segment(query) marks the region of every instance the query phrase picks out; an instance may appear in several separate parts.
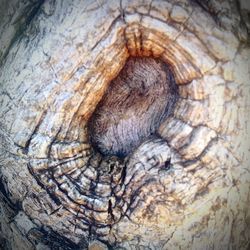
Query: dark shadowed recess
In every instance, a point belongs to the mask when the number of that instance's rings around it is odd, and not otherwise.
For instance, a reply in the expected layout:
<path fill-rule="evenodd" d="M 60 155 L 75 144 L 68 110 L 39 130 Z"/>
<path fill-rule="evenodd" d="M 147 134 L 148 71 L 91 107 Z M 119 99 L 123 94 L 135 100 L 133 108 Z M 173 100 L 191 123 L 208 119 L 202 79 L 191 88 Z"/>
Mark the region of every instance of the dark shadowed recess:
<path fill-rule="evenodd" d="M 12 37 L 6 50 L 2 55 L 0 53 L 0 66 L 2 65 L 9 52 L 15 43 L 21 39 L 22 39 L 24 34 L 27 29 L 31 24 L 34 18 L 35 18 L 39 15 L 36 15 L 41 11 L 41 7 L 45 1 L 46 0 L 39 0 L 35 1 L 26 1 L 24 5 L 25 7 L 18 17 L 16 17 L 12 25 L 15 30 L 14 36 Z M 13 4 L 12 1 L 7 1 L 5 2 L 6 6 Z M 8 7 L 5 8 L 8 9 Z"/>
<path fill-rule="evenodd" d="M 167 117 L 172 114 L 178 95 L 178 89 L 171 71 L 170 67 L 159 59 L 148 57 L 130 57 L 117 77 L 113 79 L 91 118 L 88 125 L 90 136 L 90 140 L 96 150 L 100 152 L 104 155 L 115 155 L 119 157 L 125 157 L 136 149 L 144 141 L 155 135 L 157 129 L 163 120 Z"/>

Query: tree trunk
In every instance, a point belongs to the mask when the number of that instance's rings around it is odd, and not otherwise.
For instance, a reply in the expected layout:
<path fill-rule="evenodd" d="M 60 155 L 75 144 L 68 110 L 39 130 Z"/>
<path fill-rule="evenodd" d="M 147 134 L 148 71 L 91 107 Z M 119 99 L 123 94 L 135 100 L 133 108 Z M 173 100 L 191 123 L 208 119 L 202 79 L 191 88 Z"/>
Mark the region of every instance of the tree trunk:
<path fill-rule="evenodd" d="M 0 9 L 0 66 L 1 97 L 0 148 L 0 249 L 250 249 L 250 169 L 249 152 L 250 148 L 249 127 L 250 74 L 249 19 L 250 6 L 244 1 L 203 1 L 197 0 L 171 1 L 77 1 L 47 0 L 31 1 L 4 0 Z M 149 61 L 139 57 L 150 57 Z"/>

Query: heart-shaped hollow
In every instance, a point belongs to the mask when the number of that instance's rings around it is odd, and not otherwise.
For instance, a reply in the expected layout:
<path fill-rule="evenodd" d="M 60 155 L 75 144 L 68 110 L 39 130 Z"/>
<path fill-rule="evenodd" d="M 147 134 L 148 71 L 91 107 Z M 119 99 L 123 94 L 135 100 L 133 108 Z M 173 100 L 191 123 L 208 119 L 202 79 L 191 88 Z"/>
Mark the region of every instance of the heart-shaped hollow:
<path fill-rule="evenodd" d="M 91 142 L 96 149 L 105 155 L 115 155 L 119 157 L 124 157 L 130 153 L 144 141 L 155 133 L 161 122 L 172 113 L 178 96 L 178 89 L 169 66 L 160 60 L 149 57 L 130 57 L 119 74 L 110 84 L 107 90 L 92 116 L 88 125 Z"/>

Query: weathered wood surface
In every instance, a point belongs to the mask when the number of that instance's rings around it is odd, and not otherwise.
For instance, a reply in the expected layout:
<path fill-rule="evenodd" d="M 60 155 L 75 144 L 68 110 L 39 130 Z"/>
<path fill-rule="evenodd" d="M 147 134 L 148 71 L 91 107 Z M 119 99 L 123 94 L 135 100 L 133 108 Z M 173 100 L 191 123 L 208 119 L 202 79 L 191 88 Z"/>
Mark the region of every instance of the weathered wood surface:
<path fill-rule="evenodd" d="M 63 1 L 45 1 L 4 1 L 0 9 L 0 56 L 1 60 L 0 79 L 1 88 L 0 153 L 1 186 L 0 201 L 0 246 L 4 249 L 165 249 L 248 249 L 250 240 L 250 176 L 249 145 L 250 87 L 249 6 L 242 1 L 212 1 L 206 4 L 202 1 Z M 89 141 L 87 125 L 90 118 L 112 79 L 116 78 L 129 56 L 156 56 L 170 65 L 179 88 L 179 98 L 172 116 L 163 121 L 158 130 L 158 137 L 146 141 L 124 160 L 114 157 L 105 157 L 94 151 Z"/>

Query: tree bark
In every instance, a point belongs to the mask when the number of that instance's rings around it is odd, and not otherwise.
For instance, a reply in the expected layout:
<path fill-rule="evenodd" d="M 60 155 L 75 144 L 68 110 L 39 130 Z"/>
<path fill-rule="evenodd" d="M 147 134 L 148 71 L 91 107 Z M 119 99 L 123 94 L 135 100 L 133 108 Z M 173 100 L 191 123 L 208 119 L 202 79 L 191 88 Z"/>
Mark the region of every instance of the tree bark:
<path fill-rule="evenodd" d="M 250 163 L 249 159 L 250 143 L 249 131 L 250 77 L 250 33 L 249 6 L 243 1 L 202 1 L 198 0 L 170 1 L 59 1 L 50 0 L 28 1 L 4 0 L 0 9 L 0 68 L 0 117 L 0 192 L 0 249 L 250 249 Z M 123 158 L 116 155 L 105 156 L 92 146 L 90 139 L 89 123 L 112 80 L 119 75 L 128 58 L 133 56 L 157 58 L 167 64 L 173 73 L 178 89 L 178 97 L 173 112 L 162 121 L 154 136 L 146 139 L 130 154 Z"/>

